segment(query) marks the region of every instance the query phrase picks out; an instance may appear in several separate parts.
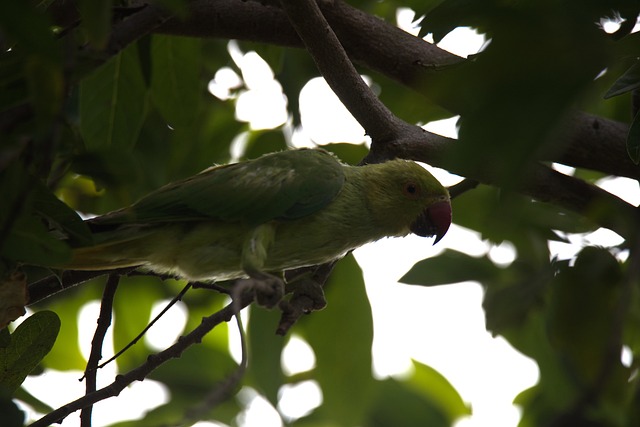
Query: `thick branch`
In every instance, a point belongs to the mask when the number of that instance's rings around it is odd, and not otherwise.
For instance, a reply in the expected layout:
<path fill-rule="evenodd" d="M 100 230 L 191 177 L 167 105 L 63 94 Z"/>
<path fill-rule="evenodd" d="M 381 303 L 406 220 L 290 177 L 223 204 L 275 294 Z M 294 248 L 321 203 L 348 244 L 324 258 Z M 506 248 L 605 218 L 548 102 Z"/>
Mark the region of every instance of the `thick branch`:
<path fill-rule="evenodd" d="M 375 95 L 362 79 L 351 62 L 335 34 L 323 16 L 315 0 L 282 0 L 282 5 L 288 16 L 291 24 L 296 30 L 326 81 L 350 112 L 365 129 L 374 141 L 386 141 L 396 138 L 396 127 L 401 123 Z"/>
<path fill-rule="evenodd" d="M 371 70 L 379 72 L 428 97 L 434 97 L 433 87 L 448 65 L 460 63 L 463 59 L 409 34 L 386 22 L 357 9 L 341 1 L 337 0 L 332 2 L 320 1 L 319 5 L 324 16 L 349 56 L 353 61 Z M 197 0 L 190 3 L 191 13 L 188 19 L 183 22 L 173 19 L 160 26 L 157 31 L 173 34 L 203 37 L 217 37 L 256 41 L 287 46 L 302 47 L 302 43 L 283 12 L 274 5 L 263 5 L 257 2 L 234 0 Z M 625 143 L 628 130 L 627 125 L 599 117 L 578 113 L 571 118 L 568 128 L 566 149 L 555 158 L 546 158 L 541 160 L 556 161 L 570 166 L 587 168 L 636 179 L 640 178 L 640 169 L 632 163 L 626 153 Z M 437 98 L 437 102 L 454 113 L 463 110 L 464 98 Z"/>
<path fill-rule="evenodd" d="M 636 208 L 617 197 L 595 186 L 573 177 L 567 176 L 542 165 L 533 165 L 531 171 L 517 188 L 521 192 L 538 200 L 552 203 L 571 211 L 590 218 L 600 225 L 615 231 L 626 238 L 636 236 L 638 224 Z M 376 160 L 393 156 L 421 161 L 492 186 L 501 184 L 492 171 L 490 163 L 482 170 L 462 170 L 447 154 L 449 148 L 454 144 L 455 140 L 424 132 L 423 135 L 415 135 L 372 150 L 370 155 Z"/>

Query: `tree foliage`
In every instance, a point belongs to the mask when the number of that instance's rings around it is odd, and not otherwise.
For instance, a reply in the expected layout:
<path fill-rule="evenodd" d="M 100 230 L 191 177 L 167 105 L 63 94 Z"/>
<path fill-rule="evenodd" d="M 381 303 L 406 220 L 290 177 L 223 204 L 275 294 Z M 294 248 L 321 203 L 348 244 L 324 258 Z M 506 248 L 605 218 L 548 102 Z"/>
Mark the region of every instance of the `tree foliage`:
<path fill-rule="evenodd" d="M 10 334 L 5 328 L 0 334 L 0 425 L 21 426 L 26 422 L 16 400 L 47 416 L 33 425 L 48 425 L 78 409 L 89 426 L 91 405 L 116 394 L 133 381 L 153 377 L 171 390 L 171 400 L 137 421 L 119 425 L 154 426 L 204 419 L 235 425 L 242 402 L 233 397 L 240 384 L 251 387 L 276 406 L 281 387 L 314 379 L 324 393 L 321 406 L 300 419 L 284 420 L 287 425 L 448 426 L 471 411 L 448 381 L 433 369 L 417 362 L 408 378 L 379 380 L 371 376 L 372 317 L 360 269 L 350 255 L 340 261 L 330 275 L 316 272 L 327 293 L 328 308 L 299 320 L 292 329 L 312 346 L 317 364 L 308 372 L 287 376 L 280 363 L 285 341 L 275 335 L 278 313 L 250 305 L 246 336 L 248 364 L 237 364 L 228 352 L 228 320 L 251 300 L 241 299 L 229 304 L 220 289 L 192 289 L 182 298 L 189 310 L 183 338 L 158 355 L 142 340 L 116 360 L 121 374 L 108 389 L 88 389 L 85 397 L 55 411 L 19 386 L 27 375 L 50 369 L 67 370 L 88 368 L 78 346 L 78 312 L 87 302 L 102 298 L 102 328 L 112 312 L 115 347 L 125 347 L 147 325 L 154 303 L 174 297 L 185 284 L 170 279 L 121 273 L 106 280 L 68 271 L 49 280 L 50 271 L 29 266 L 64 262 L 71 252 L 60 236 L 79 242 L 91 240 L 91 234 L 77 213 L 101 214 L 121 207 L 165 183 L 192 175 L 215 163 L 229 162 L 233 140 L 240 134 L 247 141 L 237 159 L 250 158 L 291 145 L 291 127 L 302 123 L 297 101 L 301 88 L 320 72 L 370 137 L 372 146 L 333 144 L 326 147 L 350 163 L 377 162 L 396 157 L 423 161 L 466 178 L 451 190 L 455 224 L 477 231 L 490 243 L 511 242 L 518 255 L 509 266 L 450 250 L 415 265 L 401 280 L 419 286 L 440 286 L 473 279 L 483 285 L 487 329 L 538 363 L 540 382 L 518 396 L 523 426 L 559 425 L 634 426 L 640 423 L 639 359 L 640 355 L 640 248 L 636 207 L 594 184 L 607 177 L 640 178 L 639 33 L 632 32 L 640 7 L 632 0 L 592 0 L 508 2 L 494 0 L 386 1 L 354 0 L 350 2 L 198 0 L 126 1 L 0 1 L 0 195 L 1 316 L 18 317 L 27 295 L 35 313 Z M 208 93 L 208 83 L 223 66 L 243 73 L 228 52 L 229 39 L 267 59 L 287 98 L 291 125 L 257 131 L 235 118 L 237 97 L 252 85 L 244 78 L 225 100 Z M 465 60 L 394 27 L 395 13 L 402 6 L 415 10 L 420 37 L 431 33 L 436 43 L 457 27 L 470 25 L 489 40 L 483 51 Z M 548 244 L 603 227 L 615 231 L 623 242 L 613 247 L 584 246 L 575 259 L 558 259 Z M 455 140 L 430 133 L 415 125 L 459 114 L 459 139 Z M 353 65 L 372 77 L 378 96 L 363 82 Z M 553 163 L 569 166 L 572 172 L 564 175 L 549 166 Z M 601 22 L 619 23 L 617 31 L 606 33 Z M 28 274 L 29 290 L 20 279 L 19 268 Z M 102 341 L 98 335 L 93 349 L 99 357 Z M 87 371 L 89 385 L 96 359 Z M 622 349 L 631 356 L 622 364 Z"/>

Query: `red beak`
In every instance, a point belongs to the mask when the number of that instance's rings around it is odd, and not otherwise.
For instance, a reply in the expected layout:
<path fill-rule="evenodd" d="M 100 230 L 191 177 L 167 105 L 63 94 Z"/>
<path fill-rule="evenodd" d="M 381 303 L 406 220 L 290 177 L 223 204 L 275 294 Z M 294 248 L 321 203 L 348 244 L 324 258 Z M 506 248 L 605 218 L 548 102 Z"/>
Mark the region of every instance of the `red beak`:
<path fill-rule="evenodd" d="M 452 219 L 452 211 L 450 201 L 446 200 L 447 201 L 440 201 L 433 204 L 423 211 L 419 217 L 411 224 L 410 229 L 413 233 L 423 237 L 431 236 L 435 236 L 434 245 L 440 241 L 449 229 Z"/>

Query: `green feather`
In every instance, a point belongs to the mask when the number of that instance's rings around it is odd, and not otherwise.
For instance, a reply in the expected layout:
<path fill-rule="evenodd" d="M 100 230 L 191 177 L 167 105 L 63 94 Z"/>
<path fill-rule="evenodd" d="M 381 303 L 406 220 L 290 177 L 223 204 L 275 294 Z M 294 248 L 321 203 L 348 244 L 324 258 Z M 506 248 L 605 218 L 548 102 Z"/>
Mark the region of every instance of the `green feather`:
<path fill-rule="evenodd" d="M 94 219 L 93 224 L 118 224 L 137 223 L 154 224 L 183 221 L 200 221 L 206 219 L 216 219 L 226 221 L 237 221 L 255 225 L 277 219 L 293 219 L 303 217 L 323 208 L 334 199 L 342 188 L 345 178 L 342 165 L 336 157 L 323 150 L 307 150 L 280 152 L 263 156 L 257 159 L 241 163 L 212 167 L 188 179 L 170 184 L 146 196 L 129 208 Z"/>

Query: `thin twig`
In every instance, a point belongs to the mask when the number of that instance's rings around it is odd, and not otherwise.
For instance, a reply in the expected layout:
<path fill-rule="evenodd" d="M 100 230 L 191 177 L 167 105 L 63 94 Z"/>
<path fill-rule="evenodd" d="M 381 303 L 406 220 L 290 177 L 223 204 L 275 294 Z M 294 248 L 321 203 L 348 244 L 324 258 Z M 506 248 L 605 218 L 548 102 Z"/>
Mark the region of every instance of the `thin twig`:
<path fill-rule="evenodd" d="M 150 355 L 144 363 L 132 370 L 115 378 L 114 382 L 107 386 L 97 390 L 54 410 L 33 423 L 30 427 L 46 427 L 59 422 L 72 413 L 110 397 L 116 396 L 126 387 L 134 381 L 143 381 L 149 373 L 170 359 L 179 357 L 191 345 L 201 342 L 204 336 L 216 326 L 224 321 L 229 321 L 238 310 L 247 306 L 253 301 L 253 296 L 245 292 L 239 301 L 231 303 L 212 315 L 203 318 L 199 326 L 186 335 L 179 338 L 177 342 L 168 348 L 154 355 Z"/>
<path fill-rule="evenodd" d="M 99 316 L 97 320 L 97 325 L 91 345 L 91 349 L 83 378 L 86 380 L 85 390 L 87 395 L 96 391 L 97 377 L 96 367 L 102 356 L 102 348 L 107 330 L 111 324 L 113 303 L 115 295 L 120 279 L 119 274 L 110 274 L 103 292 Z M 92 404 L 82 409 L 80 417 L 82 427 L 91 427 Z"/>
<path fill-rule="evenodd" d="M 98 277 L 110 274 L 127 275 L 134 271 L 139 267 L 129 267 L 120 269 L 93 271 L 85 271 L 67 270 L 58 275 L 51 275 L 29 284 L 28 290 L 29 294 L 29 305 L 37 303 L 57 293 L 68 289 Z"/>
<path fill-rule="evenodd" d="M 231 305 L 234 307 L 234 315 L 240 336 L 241 352 L 241 360 L 236 370 L 227 377 L 205 396 L 200 403 L 187 411 L 185 415 L 185 422 L 180 424 L 192 423 L 203 419 L 205 415 L 217 406 L 229 398 L 238 387 L 246 371 L 248 362 L 248 350 L 246 342 L 246 336 L 240 314 L 243 307 L 240 303 L 241 295 L 237 295 L 238 298 L 234 298 Z"/>
<path fill-rule="evenodd" d="M 140 333 L 123 348 L 106 361 L 93 369 L 100 369 L 102 368 L 114 360 L 138 342 L 155 323 L 178 301 L 180 301 L 182 298 L 191 287 L 191 283 L 187 283 L 187 284 L 163 309 Z"/>
<path fill-rule="evenodd" d="M 465 179 L 460 182 L 448 188 L 448 191 L 451 199 L 453 199 L 468 191 L 475 189 L 479 185 L 478 181 L 471 179 Z"/>

